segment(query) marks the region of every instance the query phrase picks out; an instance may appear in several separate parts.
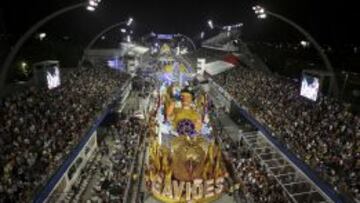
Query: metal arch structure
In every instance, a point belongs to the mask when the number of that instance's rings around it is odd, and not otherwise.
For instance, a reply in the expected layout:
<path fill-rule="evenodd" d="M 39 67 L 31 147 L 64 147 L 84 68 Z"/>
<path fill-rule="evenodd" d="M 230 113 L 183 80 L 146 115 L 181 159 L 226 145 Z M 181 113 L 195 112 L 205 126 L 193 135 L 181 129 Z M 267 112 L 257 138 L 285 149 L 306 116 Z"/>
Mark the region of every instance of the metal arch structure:
<path fill-rule="evenodd" d="M 117 27 L 123 26 L 123 25 L 127 23 L 127 21 L 123 21 L 115 24 L 113 24 L 107 27 L 97 34 L 87 45 L 84 50 L 83 54 L 79 63 L 79 66 L 81 66 L 84 61 L 84 56 L 86 52 L 87 51 L 95 44 L 100 37 L 109 32 Z"/>
<path fill-rule="evenodd" d="M 184 37 L 189 43 L 190 41 L 190 43 L 192 46 L 195 52 L 196 49 L 197 50 L 196 46 L 193 40 L 187 36 L 183 34 L 179 33 L 178 33 L 174 36 L 179 37 Z"/>
<path fill-rule="evenodd" d="M 80 3 L 63 8 L 49 15 L 43 19 L 39 21 L 29 29 L 22 36 L 16 43 L 6 58 L 2 66 L 1 74 L 0 79 L 0 90 L 2 90 L 5 86 L 7 78 L 8 73 L 13 62 L 16 56 L 21 48 L 24 44 L 38 29 L 51 20 L 63 14 L 81 7 L 85 7 L 89 4 L 85 2 L 81 3 Z"/>
<path fill-rule="evenodd" d="M 264 13 L 270 16 L 272 16 L 292 26 L 293 27 L 305 36 L 307 40 L 311 42 L 314 46 L 321 58 L 326 68 L 332 75 L 333 82 L 332 86 L 333 94 L 336 98 L 339 94 L 339 91 L 336 76 L 334 70 L 330 62 L 330 61 L 324 51 L 324 50 L 314 38 L 303 28 L 294 22 L 283 16 L 269 11 L 268 10 L 264 10 Z"/>

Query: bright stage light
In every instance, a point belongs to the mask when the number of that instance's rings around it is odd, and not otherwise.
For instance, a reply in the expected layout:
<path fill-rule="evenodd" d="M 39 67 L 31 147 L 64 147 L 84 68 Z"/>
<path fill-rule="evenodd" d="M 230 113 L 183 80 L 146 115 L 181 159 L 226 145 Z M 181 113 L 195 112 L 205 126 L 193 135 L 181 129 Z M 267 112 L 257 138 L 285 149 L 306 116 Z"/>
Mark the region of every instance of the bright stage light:
<path fill-rule="evenodd" d="M 87 6 L 86 10 L 87 9 L 89 11 L 95 11 L 95 8 L 91 6 Z"/>
<path fill-rule="evenodd" d="M 40 41 L 41 41 L 45 38 L 47 34 L 45 33 L 40 33 L 39 36 Z"/>
<path fill-rule="evenodd" d="M 303 41 L 300 42 L 300 45 L 304 47 L 304 48 L 309 46 L 311 44 L 308 42 L 303 40 Z"/>
<path fill-rule="evenodd" d="M 212 20 L 208 20 L 208 24 L 211 29 L 214 29 L 214 26 Z"/>
<path fill-rule="evenodd" d="M 264 19 L 268 16 L 265 14 L 260 14 L 258 17 L 258 18 L 263 19 Z"/>
<path fill-rule="evenodd" d="M 259 19 L 265 19 L 267 17 L 266 12 L 264 8 L 260 6 L 254 6 L 253 9 L 255 13 Z"/>
<path fill-rule="evenodd" d="M 128 20 L 126 25 L 129 26 L 133 23 L 133 18 L 130 17 Z"/>
<path fill-rule="evenodd" d="M 90 6 L 94 7 L 98 6 L 98 3 L 93 0 L 90 0 L 89 3 Z"/>
<path fill-rule="evenodd" d="M 27 64 L 26 62 L 22 62 L 21 65 L 22 68 L 24 68 L 28 65 Z"/>

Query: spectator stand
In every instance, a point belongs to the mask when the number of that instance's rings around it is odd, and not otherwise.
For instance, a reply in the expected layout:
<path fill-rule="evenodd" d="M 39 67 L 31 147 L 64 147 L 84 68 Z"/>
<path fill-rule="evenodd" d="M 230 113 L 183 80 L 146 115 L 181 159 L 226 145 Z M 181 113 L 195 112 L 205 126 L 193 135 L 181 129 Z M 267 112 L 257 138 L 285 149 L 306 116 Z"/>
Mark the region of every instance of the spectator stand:
<path fill-rule="evenodd" d="M 124 87 L 122 92 L 121 90 L 121 103 L 120 101 L 121 106 L 118 111 L 118 112 L 122 112 L 122 111 L 125 106 L 126 102 L 125 102 L 128 97 L 129 96 L 132 89 L 132 82 L 129 82 L 132 80 L 128 80 L 124 86 L 125 88 Z"/>
<path fill-rule="evenodd" d="M 115 102 L 120 100 L 123 101 L 127 100 L 121 97 L 130 95 L 121 93 L 125 90 L 131 91 L 131 80 L 128 80 L 121 88 L 111 104 L 99 115 L 88 132 L 84 136 L 80 141 L 78 145 L 73 149 L 65 160 L 55 173 L 49 180 L 40 192 L 36 194 L 36 195 L 33 201 L 35 203 L 46 202 L 55 196 L 57 200 L 65 197 L 67 192 L 72 186 L 90 158 L 94 153 L 97 147 L 97 129 L 104 119 L 110 112 Z M 130 86 L 130 90 L 128 89 Z"/>
<path fill-rule="evenodd" d="M 259 131 L 248 134 L 243 135 L 249 142 L 251 147 L 255 147 L 254 150 L 265 150 L 269 150 L 269 146 L 273 146 L 272 147 L 277 150 L 270 151 L 270 156 L 263 158 L 262 161 L 266 164 L 270 166 L 270 170 L 274 170 L 288 167 L 289 168 L 293 167 L 296 171 L 303 175 L 304 178 L 316 188 L 316 191 L 312 190 L 304 191 L 306 193 L 295 192 L 290 194 L 297 196 L 307 193 L 316 193 L 317 191 L 322 194 L 322 196 L 326 198 L 327 201 L 336 202 L 345 202 L 343 198 L 337 194 L 331 186 L 327 183 L 322 180 L 302 161 L 292 153 L 284 146 L 277 140 L 272 136 L 272 132 L 266 127 L 264 126 L 254 118 L 250 114 L 247 110 L 241 107 L 237 102 L 227 95 L 223 97 L 231 100 L 228 100 L 235 106 L 242 116 L 244 118 L 253 126 Z M 218 94 L 223 94 L 226 92 L 222 87 L 218 85 L 211 79 L 209 79 L 211 87 L 218 90 Z M 277 162 L 283 164 L 280 166 L 272 166 L 269 162 Z M 290 185 L 286 186 L 285 184 L 285 188 L 289 188 L 294 187 Z M 292 185 L 296 186 L 296 182 L 292 182 L 288 184 L 295 183 Z M 258 142 L 263 143 L 259 146 Z M 278 175 L 275 171 L 274 174 Z M 261 139 L 257 137 L 263 137 Z M 259 155 L 262 156 L 261 152 Z M 292 176 L 290 173 L 288 175 Z M 265 139 L 262 141 L 260 140 Z"/>

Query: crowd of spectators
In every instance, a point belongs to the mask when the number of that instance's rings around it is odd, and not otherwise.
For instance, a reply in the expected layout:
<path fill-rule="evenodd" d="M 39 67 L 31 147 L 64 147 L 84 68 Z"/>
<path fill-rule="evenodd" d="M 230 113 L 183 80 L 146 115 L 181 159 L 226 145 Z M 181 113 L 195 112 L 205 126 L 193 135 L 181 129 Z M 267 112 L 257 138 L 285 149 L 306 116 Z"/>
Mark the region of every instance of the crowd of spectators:
<path fill-rule="evenodd" d="M 256 70 L 241 67 L 237 67 L 232 70 L 221 74 L 214 77 L 214 80 L 220 85 L 242 106 L 250 112 L 258 121 L 272 130 L 274 136 L 284 144 L 323 178 L 333 185 L 334 189 L 353 198 L 360 200 L 360 119 L 359 115 L 352 113 L 349 106 L 336 100 L 323 95 L 320 95 L 317 101 L 313 102 L 300 96 L 300 85 L 298 81 L 267 73 Z"/>
<path fill-rule="evenodd" d="M 0 164 L 1 168 L 0 173 L 0 202 L 10 202 L 29 201 L 40 187 L 44 184 L 49 177 L 62 162 L 66 156 L 78 142 L 91 125 L 106 106 L 111 103 L 114 98 L 114 93 L 122 87 L 127 79 L 129 78 L 127 74 L 104 68 L 79 68 L 61 75 L 61 86 L 51 90 L 35 88 L 30 88 L 23 92 L 17 92 L 0 100 Z"/>
<path fill-rule="evenodd" d="M 267 172 L 264 166 L 260 165 L 260 161 L 245 145 L 242 140 L 238 141 L 233 140 L 226 129 L 222 126 L 222 122 L 219 120 L 218 115 L 213 115 L 213 120 L 212 124 L 214 132 L 214 135 L 221 144 L 223 150 L 225 162 L 229 165 L 228 169 L 230 173 L 230 177 L 235 181 L 234 185 L 239 185 L 238 191 L 241 197 L 247 202 L 277 203 L 287 202 L 291 202 L 291 200 L 287 194 L 282 188 L 272 175 Z M 216 110 L 212 108 L 213 113 Z M 217 112 L 217 114 L 221 114 L 221 112 Z"/>
<path fill-rule="evenodd" d="M 226 147 L 225 150 L 229 156 L 235 171 L 235 180 L 240 183 L 240 188 L 246 199 L 252 202 L 272 203 L 291 202 L 290 198 L 282 188 L 275 178 L 266 171 L 265 167 L 260 165 L 260 160 L 256 157 L 248 150 L 241 144 L 235 142 L 229 138 L 225 138 L 223 141 Z"/>
<path fill-rule="evenodd" d="M 52 201 L 64 200 L 66 202 L 123 202 L 126 195 L 125 193 L 129 185 L 130 179 L 134 178 L 132 172 L 132 166 L 135 160 L 141 136 L 144 134 L 144 129 L 140 120 L 136 119 L 126 119 L 126 116 L 117 120 L 110 125 L 102 128 L 102 133 L 98 138 L 98 147 L 95 154 L 91 156 L 72 186 L 63 199 L 59 198 L 61 194 L 53 194 L 53 198 Z"/>
<path fill-rule="evenodd" d="M 98 173 L 91 178 L 95 180 L 94 185 L 89 189 L 91 192 L 85 194 L 81 199 L 82 201 L 95 202 L 122 202 L 130 179 L 135 178 L 132 172 L 132 165 L 135 160 L 141 136 L 145 133 L 144 130 L 143 124 L 139 119 L 130 118 L 132 119 L 118 120 L 111 126 L 106 128 L 107 139 L 106 137 L 100 145 L 101 160 L 93 169 Z"/>

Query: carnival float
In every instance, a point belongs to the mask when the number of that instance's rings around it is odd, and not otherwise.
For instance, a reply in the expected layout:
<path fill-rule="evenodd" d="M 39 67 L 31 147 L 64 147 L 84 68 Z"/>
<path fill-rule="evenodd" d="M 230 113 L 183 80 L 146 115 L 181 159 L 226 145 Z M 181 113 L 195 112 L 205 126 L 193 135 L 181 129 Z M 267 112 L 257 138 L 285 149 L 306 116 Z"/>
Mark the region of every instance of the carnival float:
<path fill-rule="evenodd" d="M 225 179 L 228 175 L 222 159 L 222 153 L 221 148 L 214 138 L 208 113 L 208 97 L 206 92 L 194 88 L 191 84 L 191 77 L 185 77 L 178 73 L 182 73 L 186 76 L 187 72 L 184 65 L 175 63 L 164 65 L 163 74 L 173 78 L 169 81 L 167 77 L 158 77 L 163 82 L 158 91 L 157 104 L 153 114 L 150 118 L 149 125 L 150 132 L 149 143 L 147 154 L 147 165 L 145 173 L 145 183 L 150 194 L 158 200 L 162 202 L 172 203 L 191 202 L 212 202 L 221 196 L 225 189 Z"/>

